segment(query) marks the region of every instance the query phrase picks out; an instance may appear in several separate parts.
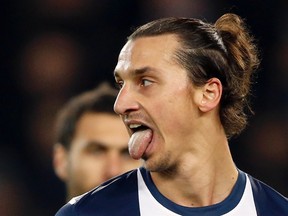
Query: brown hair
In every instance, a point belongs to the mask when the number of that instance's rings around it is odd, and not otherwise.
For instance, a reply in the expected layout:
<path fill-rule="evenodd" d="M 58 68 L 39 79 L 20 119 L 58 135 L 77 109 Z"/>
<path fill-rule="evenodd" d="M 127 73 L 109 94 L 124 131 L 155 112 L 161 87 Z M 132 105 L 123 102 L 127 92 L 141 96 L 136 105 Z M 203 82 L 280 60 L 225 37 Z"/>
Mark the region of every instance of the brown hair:
<path fill-rule="evenodd" d="M 175 58 L 178 63 L 188 71 L 188 75 L 191 79 L 194 85 L 199 86 L 204 85 L 210 78 L 215 77 L 219 79 L 223 86 L 223 90 L 220 108 L 220 118 L 227 137 L 239 134 L 245 127 L 247 123 L 247 117 L 244 111 L 247 106 L 250 110 L 249 103 L 249 97 L 252 75 L 259 63 L 258 54 L 253 38 L 250 34 L 244 22 L 239 16 L 230 13 L 224 15 L 218 19 L 214 25 L 192 18 L 165 18 L 153 21 L 138 28 L 128 37 L 128 40 L 133 40 L 140 37 L 161 35 L 166 34 L 173 34 L 177 36 L 181 45 L 175 54 Z"/>
<path fill-rule="evenodd" d="M 98 87 L 92 90 L 87 91 L 75 97 L 70 99 L 62 108 L 58 113 L 56 120 L 55 131 L 55 143 L 62 144 L 65 148 L 69 149 L 72 140 L 76 129 L 77 124 L 79 120 L 84 114 L 89 113 L 105 113 L 113 115 L 117 115 L 116 114 L 113 109 L 113 106 L 117 96 L 118 91 L 110 86 L 109 84 L 105 82 Z M 94 122 L 97 124 L 99 122 Z"/>

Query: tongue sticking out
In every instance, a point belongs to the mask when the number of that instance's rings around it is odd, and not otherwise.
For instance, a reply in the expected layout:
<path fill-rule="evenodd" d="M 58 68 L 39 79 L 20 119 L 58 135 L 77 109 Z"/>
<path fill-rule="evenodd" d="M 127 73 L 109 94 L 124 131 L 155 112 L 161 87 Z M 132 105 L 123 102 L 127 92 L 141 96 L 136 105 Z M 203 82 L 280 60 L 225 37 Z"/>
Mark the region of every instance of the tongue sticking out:
<path fill-rule="evenodd" d="M 130 138 L 128 145 L 129 147 L 129 152 L 132 158 L 135 159 L 140 159 L 144 153 L 146 149 L 151 141 L 152 137 L 152 133 L 151 129 L 145 129 L 147 130 L 138 131 L 133 134 Z"/>

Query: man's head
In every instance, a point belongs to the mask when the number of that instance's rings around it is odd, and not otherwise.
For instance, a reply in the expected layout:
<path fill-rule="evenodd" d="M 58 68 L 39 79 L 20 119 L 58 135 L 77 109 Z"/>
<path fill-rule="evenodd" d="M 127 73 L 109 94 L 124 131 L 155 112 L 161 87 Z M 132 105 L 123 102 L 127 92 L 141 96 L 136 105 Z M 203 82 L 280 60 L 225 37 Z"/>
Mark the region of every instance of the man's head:
<path fill-rule="evenodd" d="M 74 98 L 65 105 L 59 113 L 56 123 L 56 139 L 54 151 L 54 165 L 56 173 L 66 184 L 67 188 L 67 197 L 68 199 L 86 192 L 106 180 L 114 176 L 134 168 L 140 165 L 138 161 L 131 159 L 127 150 L 128 135 L 124 125 L 119 116 L 114 113 L 113 108 L 113 104 L 116 97 L 117 91 L 106 84 L 96 89 L 84 93 Z"/>
<path fill-rule="evenodd" d="M 214 77 L 219 79 L 223 88 L 220 110 L 220 115 L 227 137 L 239 134 L 245 127 L 247 123 L 246 119 L 246 115 L 243 110 L 249 103 L 248 97 L 250 92 L 251 76 L 252 72 L 257 68 L 259 62 L 256 48 L 244 22 L 236 14 L 225 14 L 213 25 L 194 18 L 166 18 L 153 21 L 142 26 L 137 29 L 128 37 L 128 41 L 136 40 L 138 38 L 165 35 L 170 34 L 174 35 L 179 43 L 178 47 L 173 54 L 177 64 L 186 70 L 194 86 L 203 86 L 209 79 Z"/>
<path fill-rule="evenodd" d="M 246 124 L 246 117 L 243 111 L 248 102 L 247 98 L 250 88 L 250 81 L 251 75 L 258 63 L 255 46 L 251 43 L 252 39 L 247 33 L 245 27 L 240 18 L 231 13 L 220 18 L 214 26 L 196 19 L 174 18 L 167 18 L 154 21 L 140 27 L 129 37 L 127 42 L 121 51 L 115 70 L 115 79 L 121 88 L 114 106 L 115 111 L 121 114 L 131 136 L 129 147 L 130 154 L 135 158 L 151 159 L 146 161 L 145 165 L 151 170 L 172 168 L 185 157 L 195 158 L 207 149 L 205 145 L 214 139 L 213 134 L 222 134 L 227 137 L 240 133 Z"/>

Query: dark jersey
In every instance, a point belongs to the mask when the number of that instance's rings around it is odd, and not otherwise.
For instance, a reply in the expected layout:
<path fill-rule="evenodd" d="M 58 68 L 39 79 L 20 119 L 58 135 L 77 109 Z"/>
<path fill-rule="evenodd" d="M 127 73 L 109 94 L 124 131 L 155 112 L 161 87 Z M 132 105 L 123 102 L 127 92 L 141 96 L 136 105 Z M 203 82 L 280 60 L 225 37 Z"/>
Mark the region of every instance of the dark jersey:
<path fill-rule="evenodd" d="M 81 196 L 74 198 L 57 212 L 56 216 L 110 216 L 114 215 L 121 216 L 168 216 L 191 215 L 212 216 L 216 215 L 235 216 L 252 216 L 256 215 L 265 216 L 288 216 L 288 199 L 281 195 L 270 187 L 239 170 L 239 175 L 235 185 L 230 195 L 220 203 L 204 207 L 189 207 L 181 206 L 169 200 L 158 191 L 152 180 L 149 172 L 143 168 L 140 168 L 126 173 L 110 180 Z"/>

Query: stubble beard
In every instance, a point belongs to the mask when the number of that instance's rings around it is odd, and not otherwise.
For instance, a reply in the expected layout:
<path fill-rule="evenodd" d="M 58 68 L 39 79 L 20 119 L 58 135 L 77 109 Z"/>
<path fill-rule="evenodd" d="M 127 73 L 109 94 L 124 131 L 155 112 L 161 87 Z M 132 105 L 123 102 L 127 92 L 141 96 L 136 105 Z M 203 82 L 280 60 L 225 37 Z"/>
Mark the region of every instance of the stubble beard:
<path fill-rule="evenodd" d="M 167 175 L 171 175 L 176 173 L 177 169 L 177 164 L 174 164 L 171 160 L 172 156 L 171 158 L 172 153 L 170 152 L 166 152 L 159 155 L 157 156 L 159 157 L 154 156 L 146 157 L 144 154 L 143 159 L 143 165 L 145 168 L 146 169 L 151 172 L 157 172 L 160 174 Z"/>

